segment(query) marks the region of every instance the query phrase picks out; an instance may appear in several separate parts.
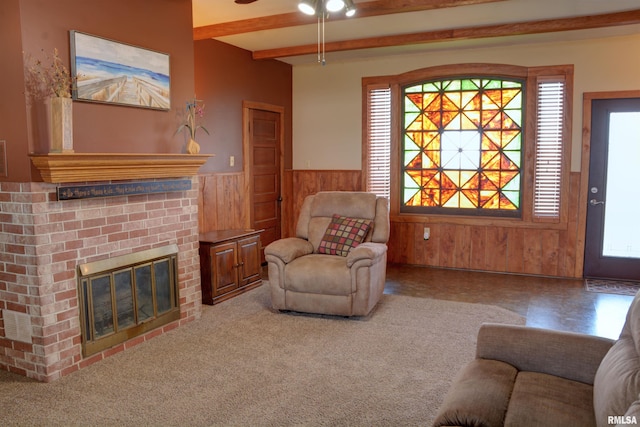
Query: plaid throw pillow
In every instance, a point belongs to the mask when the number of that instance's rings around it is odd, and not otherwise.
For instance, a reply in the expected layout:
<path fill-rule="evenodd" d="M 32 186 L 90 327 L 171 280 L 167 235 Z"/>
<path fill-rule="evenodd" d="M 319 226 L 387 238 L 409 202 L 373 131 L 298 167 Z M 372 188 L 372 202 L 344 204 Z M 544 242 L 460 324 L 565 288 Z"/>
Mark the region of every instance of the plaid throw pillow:
<path fill-rule="evenodd" d="M 347 256 L 350 250 L 360 244 L 365 238 L 372 224 L 372 220 L 350 218 L 341 216 L 334 214 L 331 222 L 327 228 L 318 248 L 318 253 L 334 255 Z"/>

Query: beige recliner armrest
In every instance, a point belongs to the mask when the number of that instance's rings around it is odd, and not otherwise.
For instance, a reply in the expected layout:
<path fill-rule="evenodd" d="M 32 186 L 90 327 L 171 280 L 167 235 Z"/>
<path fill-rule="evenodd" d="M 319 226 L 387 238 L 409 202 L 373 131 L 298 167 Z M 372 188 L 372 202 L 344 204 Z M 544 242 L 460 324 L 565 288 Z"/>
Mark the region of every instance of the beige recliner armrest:
<path fill-rule="evenodd" d="M 478 334 L 476 358 L 502 361 L 511 365 L 521 371 L 530 371 L 548 374 L 588 384 L 593 384 L 596 372 L 602 360 L 613 344 L 614 340 L 589 335 L 521 326 L 498 324 L 483 324 Z"/>
<path fill-rule="evenodd" d="M 387 245 L 379 243 L 365 242 L 350 250 L 346 258 L 347 267 L 351 268 L 353 264 L 359 261 L 367 260 L 372 261 L 367 265 L 371 265 L 375 260 L 384 255 L 387 251 Z"/>
<path fill-rule="evenodd" d="M 299 257 L 313 253 L 313 246 L 309 241 L 295 237 L 290 237 L 275 241 L 266 246 L 264 250 L 265 257 L 270 256 L 278 258 L 285 264 L 289 263 Z"/>

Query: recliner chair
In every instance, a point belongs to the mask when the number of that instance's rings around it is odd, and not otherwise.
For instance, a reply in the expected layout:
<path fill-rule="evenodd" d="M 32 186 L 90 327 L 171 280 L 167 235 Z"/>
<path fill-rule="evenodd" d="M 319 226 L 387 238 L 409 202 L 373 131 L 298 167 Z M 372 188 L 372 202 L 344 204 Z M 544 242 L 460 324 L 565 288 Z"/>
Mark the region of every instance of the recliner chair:
<path fill-rule="evenodd" d="M 268 263 L 268 274 L 273 308 L 280 310 L 344 316 L 365 316 L 374 308 L 383 293 L 386 276 L 387 243 L 389 236 L 389 209 L 388 200 L 371 193 L 357 192 L 320 192 L 306 197 L 300 213 L 296 229 L 296 237 L 285 238 L 271 243 L 265 249 L 265 258 Z"/>

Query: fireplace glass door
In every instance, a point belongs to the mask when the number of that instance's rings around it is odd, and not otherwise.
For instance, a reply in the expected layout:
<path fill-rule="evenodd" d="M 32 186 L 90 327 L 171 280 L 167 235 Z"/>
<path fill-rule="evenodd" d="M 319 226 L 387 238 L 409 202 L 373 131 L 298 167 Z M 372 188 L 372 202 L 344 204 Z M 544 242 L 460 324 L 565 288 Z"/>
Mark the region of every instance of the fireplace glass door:
<path fill-rule="evenodd" d="M 177 279 L 177 252 L 152 259 L 147 259 L 128 265 L 121 265 L 132 257 L 114 258 L 97 266 L 87 264 L 81 265 L 79 283 L 82 312 L 83 340 L 83 351 L 86 356 L 113 346 L 126 340 L 179 318 Z M 113 267 L 105 271 L 102 267 Z M 141 254 L 134 258 L 144 258 Z"/>

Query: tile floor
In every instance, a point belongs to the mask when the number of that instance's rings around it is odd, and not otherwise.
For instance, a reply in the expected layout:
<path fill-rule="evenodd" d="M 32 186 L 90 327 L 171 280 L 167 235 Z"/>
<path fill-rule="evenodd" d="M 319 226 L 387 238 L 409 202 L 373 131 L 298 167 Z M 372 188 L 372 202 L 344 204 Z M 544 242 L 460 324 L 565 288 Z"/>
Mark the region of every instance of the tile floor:
<path fill-rule="evenodd" d="M 624 323 L 626 314 L 633 297 L 592 292 L 586 291 L 583 280 L 536 277 L 400 265 L 389 265 L 387 271 L 387 281 L 384 293 L 466 302 L 496 305 L 515 312 L 526 318 L 526 324 L 531 326 L 584 333 L 616 339 Z"/>

